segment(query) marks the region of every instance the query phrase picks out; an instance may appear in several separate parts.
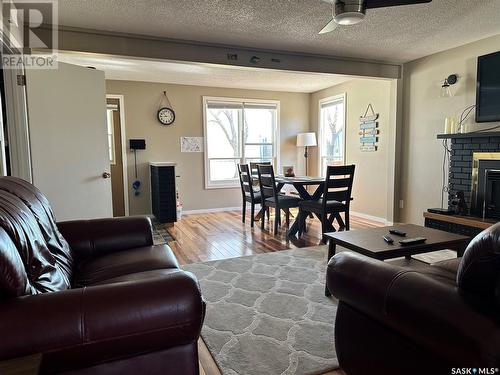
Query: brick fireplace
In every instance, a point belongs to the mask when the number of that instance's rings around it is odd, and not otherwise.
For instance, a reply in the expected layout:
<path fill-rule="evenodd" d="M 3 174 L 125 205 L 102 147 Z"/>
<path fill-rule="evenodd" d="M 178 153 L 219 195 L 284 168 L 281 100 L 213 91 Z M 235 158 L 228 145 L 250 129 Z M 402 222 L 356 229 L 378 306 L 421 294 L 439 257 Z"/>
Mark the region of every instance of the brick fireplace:
<path fill-rule="evenodd" d="M 449 204 L 451 207 L 451 199 L 457 191 L 463 191 L 466 203 L 469 208 L 473 208 L 472 214 L 476 216 L 482 216 L 479 207 L 474 207 L 476 199 L 478 182 L 477 175 L 480 161 L 483 166 L 481 171 L 484 173 L 485 166 L 494 172 L 500 165 L 500 132 L 491 132 L 487 133 L 449 134 L 437 136 L 441 139 L 447 138 L 451 139 L 451 150 L 449 170 Z"/>

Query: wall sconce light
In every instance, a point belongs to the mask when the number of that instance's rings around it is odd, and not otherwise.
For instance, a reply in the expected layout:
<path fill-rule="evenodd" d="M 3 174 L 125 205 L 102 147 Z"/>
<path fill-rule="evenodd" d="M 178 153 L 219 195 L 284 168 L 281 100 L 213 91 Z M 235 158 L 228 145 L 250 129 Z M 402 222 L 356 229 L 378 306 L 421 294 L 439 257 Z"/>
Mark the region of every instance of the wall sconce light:
<path fill-rule="evenodd" d="M 450 86 L 455 84 L 458 80 L 458 75 L 454 74 L 452 74 L 445 78 L 444 82 L 441 88 L 440 97 L 452 97 L 453 95 L 451 91 Z"/>

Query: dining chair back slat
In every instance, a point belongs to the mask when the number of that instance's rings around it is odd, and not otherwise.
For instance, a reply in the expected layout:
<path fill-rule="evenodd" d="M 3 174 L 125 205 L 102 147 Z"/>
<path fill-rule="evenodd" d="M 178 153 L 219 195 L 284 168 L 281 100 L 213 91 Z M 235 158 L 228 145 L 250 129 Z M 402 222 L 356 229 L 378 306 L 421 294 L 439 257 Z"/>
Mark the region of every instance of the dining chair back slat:
<path fill-rule="evenodd" d="M 346 201 L 348 200 L 347 195 L 348 197 L 348 193 L 347 190 L 344 190 L 340 191 L 329 191 L 326 196 L 326 200 L 324 200 L 325 204 L 324 202 L 325 206 L 327 202 L 336 201 L 341 202 L 341 203 Z"/>
<path fill-rule="evenodd" d="M 331 189 L 336 188 L 341 189 L 345 189 L 352 185 L 352 181 L 350 177 L 347 178 L 330 178 L 327 183 L 328 183 L 328 188 Z"/>
<path fill-rule="evenodd" d="M 329 169 L 331 174 L 335 174 L 336 176 L 349 175 L 353 173 L 354 173 L 354 165 L 329 165 L 331 166 L 327 166 L 327 176 Z"/>

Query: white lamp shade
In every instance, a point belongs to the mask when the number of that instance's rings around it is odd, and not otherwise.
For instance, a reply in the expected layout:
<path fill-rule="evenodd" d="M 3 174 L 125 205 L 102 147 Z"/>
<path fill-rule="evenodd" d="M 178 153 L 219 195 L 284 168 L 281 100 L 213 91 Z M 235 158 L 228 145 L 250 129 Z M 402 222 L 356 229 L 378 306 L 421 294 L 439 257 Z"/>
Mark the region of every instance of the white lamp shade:
<path fill-rule="evenodd" d="M 313 132 L 310 132 L 306 133 L 301 133 L 297 135 L 297 147 L 302 147 L 317 146 L 316 134 Z"/>

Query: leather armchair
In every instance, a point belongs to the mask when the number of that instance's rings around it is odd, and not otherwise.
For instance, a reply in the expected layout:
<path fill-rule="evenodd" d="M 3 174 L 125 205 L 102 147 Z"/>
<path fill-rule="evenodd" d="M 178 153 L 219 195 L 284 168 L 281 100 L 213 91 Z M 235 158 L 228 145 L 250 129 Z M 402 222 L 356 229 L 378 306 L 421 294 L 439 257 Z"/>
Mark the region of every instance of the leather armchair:
<path fill-rule="evenodd" d="M 500 232 L 498 225 L 478 235 L 467 248 L 464 257 L 437 263 L 426 268 L 413 269 L 400 267 L 349 252 L 343 252 L 334 256 L 328 264 L 327 275 L 327 285 L 332 294 L 339 299 L 335 330 L 335 344 L 340 366 L 349 375 L 374 373 L 393 374 L 435 374 L 451 373 L 451 369 L 467 367 L 496 368 L 500 367 L 500 329 L 499 312 L 494 293 L 487 296 L 478 291 L 464 289 L 461 285 L 465 270 L 471 270 L 471 255 L 479 248 L 486 249 L 484 237 L 498 236 Z M 483 269 L 493 262 L 498 265 L 499 258 L 491 255 L 495 246 L 491 246 L 486 257 L 476 259 Z M 496 278 L 500 283 L 500 267 L 496 267 Z M 476 269 L 476 278 L 481 278 L 481 273 Z"/>
<path fill-rule="evenodd" d="M 20 357 L 36 353 L 42 353 L 42 373 L 134 373 L 163 374 L 168 373 L 199 374 L 197 344 L 204 317 L 205 306 L 195 276 L 181 270 L 170 248 L 166 245 L 153 245 L 150 218 L 138 217 L 76 221 L 55 224 L 49 206 L 35 197 L 41 193 L 22 180 L 0 178 L 0 200 L 6 197 L 17 204 L 19 217 L 28 217 L 24 222 L 13 220 L 8 213 L 0 210 L 0 360 Z M 19 240 L 24 234 L 35 238 L 36 246 L 24 246 Z M 43 269 L 32 259 L 38 252 L 42 253 L 48 265 Z M 65 267 L 69 265 L 68 272 L 70 285 L 64 286 Z M 57 285 L 51 286 L 49 278 L 56 275 Z M 20 265 L 35 264 L 34 271 Z M 45 279 L 42 284 L 36 277 Z"/>

